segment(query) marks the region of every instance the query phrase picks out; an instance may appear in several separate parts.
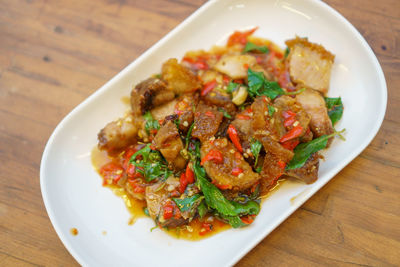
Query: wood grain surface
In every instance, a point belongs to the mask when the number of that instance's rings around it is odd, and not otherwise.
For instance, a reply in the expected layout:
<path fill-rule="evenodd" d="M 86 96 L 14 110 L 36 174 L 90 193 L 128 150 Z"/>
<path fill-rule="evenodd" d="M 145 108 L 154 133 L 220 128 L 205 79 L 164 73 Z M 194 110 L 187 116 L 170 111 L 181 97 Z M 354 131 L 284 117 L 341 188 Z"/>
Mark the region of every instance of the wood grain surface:
<path fill-rule="evenodd" d="M 142 0 L 138 1 L 120 0 L 0 0 L 0 221 L 0 266 L 73 266 L 78 265 L 62 244 L 51 225 L 42 201 L 39 183 L 39 167 L 44 146 L 55 127 L 71 110 L 203 4 L 205 0 Z M 381 129 L 367 149 L 240 261 L 237 266 L 353 266 L 400 266 L 400 0 L 367 1 L 363 0 L 327 0 L 326 2 L 340 12 L 360 31 L 377 55 L 386 76 L 389 97 L 387 112 Z"/>

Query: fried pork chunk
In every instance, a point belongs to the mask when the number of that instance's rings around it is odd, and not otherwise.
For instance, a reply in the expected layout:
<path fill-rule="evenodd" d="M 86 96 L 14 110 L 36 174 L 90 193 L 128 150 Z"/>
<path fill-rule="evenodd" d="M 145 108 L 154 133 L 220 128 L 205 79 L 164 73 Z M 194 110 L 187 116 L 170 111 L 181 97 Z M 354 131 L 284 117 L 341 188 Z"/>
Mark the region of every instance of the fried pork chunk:
<path fill-rule="evenodd" d="M 196 77 L 189 69 L 178 63 L 177 59 L 173 58 L 168 60 L 163 64 L 162 69 L 162 79 L 166 81 L 168 86 L 169 90 L 174 92 L 177 94 L 192 92 L 200 88 L 201 84 Z"/>
<path fill-rule="evenodd" d="M 216 134 L 218 130 L 223 118 L 223 114 L 214 106 L 214 107 L 209 106 L 201 102 L 197 107 L 194 118 L 195 125 L 192 132 L 192 136 L 199 139 L 203 142 Z"/>
<path fill-rule="evenodd" d="M 294 39 L 286 41 L 286 43 L 290 50 L 287 60 L 289 68 L 290 77 L 292 81 L 302 86 L 319 91 L 325 95 L 328 92 L 330 79 L 331 71 L 335 56 L 325 49 L 323 46 L 308 42 L 307 38 L 301 38 L 297 37 Z"/>
<path fill-rule="evenodd" d="M 315 136 L 319 137 L 323 135 L 328 135 L 334 132 L 333 126 L 328 114 L 324 98 L 322 96 L 319 92 L 310 89 L 306 89 L 305 91 L 301 93 L 296 96 L 297 101 L 307 113 L 311 118 L 310 123 L 310 127 Z"/>
<path fill-rule="evenodd" d="M 253 185 L 260 179 L 260 175 L 252 170 L 252 167 L 247 163 L 239 152 L 235 149 L 234 145 L 225 138 L 221 138 L 213 141 L 206 141 L 202 143 L 201 150 L 201 158 L 204 159 L 204 157 L 212 151 L 218 151 L 222 157 L 222 162 L 219 162 L 211 160 L 204 162 L 204 167 L 208 175 L 216 186 L 222 189 L 230 189 L 234 191 L 242 191 L 249 188 Z"/>

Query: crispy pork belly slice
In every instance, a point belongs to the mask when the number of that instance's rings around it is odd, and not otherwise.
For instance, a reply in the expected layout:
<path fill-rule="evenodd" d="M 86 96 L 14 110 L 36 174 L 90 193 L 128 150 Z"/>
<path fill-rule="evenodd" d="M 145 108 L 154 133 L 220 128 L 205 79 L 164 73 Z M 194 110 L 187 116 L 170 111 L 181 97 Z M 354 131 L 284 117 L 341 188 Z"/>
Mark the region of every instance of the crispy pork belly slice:
<path fill-rule="evenodd" d="M 257 182 L 260 178 L 259 174 L 254 172 L 251 166 L 247 163 L 239 152 L 235 149 L 234 145 L 225 138 L 221 138 L 213 141 L 206 141 L 202 143 L 201 150 L 201 155 L 202 159 L 212 150 L 217 150 L 222 154 L 223 160 L 220 164 L 211 160 L 204 162 L 204 167 L 208 175 L 216 186 L 222 189 L 230 189 L 234 191 L 242 191 L 249 188 Z"/>
<path fill-rule="evenodd" d="M 297 37 L 294 39 L 286 41 L 286 43 L 290 50 L 287 60 L 287 63 L 289 67 L 289 72 L 291 80 L 300 85 L 319 91 L 325 95 L 328 91 L 329 87 L 331 71 L 335 56 L 325 49 L 323 46 L 308 42 L 307 38 L 301 38 Z"/>
<path fill-rule="evenodd" d="M 98 145 L 100 149 L 109 151 L 111 152 L 123 148 L 136 140 L 139 129 L 142 123 L 141 118 L 135 118 L 130 114 L 126 116 L 115 121 L 108 123 L 98 134 Z"/>
<path fill-rule="evenodd" d="M 319 92 L 310 89 L 306 89 L 305 91 L 301 93 L 296 96 L 297 101 L 303 108 L 311 118 L 310 123 L 310 127 L 315 136 L 319 137 L 323 135 L 328 135 L 334 132 L 333 126 L 328 114 L 324 98 L 322 96 Z M 329 141 L 328 145 L 331 143 Z"/>
<path fill-rule="evenodd" d="M 158 131 L 154 139 L 154 144 L 164 157 L 170 165 L 171 165 L 177 170 L 183 169 L 186 165 L 186 160 L 181 156 L 180 152 L 183 148 L 183 144 L 176 126 L 172 120 L 168 120 Z"/>
<path fill-rule="evenodd" d="M 168 91 L 165 83 L 159 79 L 155 78 L 149 78 L 139 83 L 135 87 L 131 92 L 131 107 L 133 114 L 137 115 L 143 115 L 147 111 L 154 107 L 168 102 L 174 99 L 175 95 L 173 91 Z"/>
<path fill-rule="evenodd" d="M 296 178 L 303 181 L 308 184 L 315 182 L 318 178 L 319 163 L 319 159 L 320 157 L 318 153 L 313 153 L 310 157 L 302 167 L 297 169 L 288 170 L 284 173 L 288 176 Z"/>
<path fill-rule="evenodd" d="M 169 189 L 177 190 L 179 187 L 179 179 L 174 177 L 170 177 L 164 182 L 159 182 L 152 185 L 146 187 L 146 202 L 150 217 L 158 223 L 162 227 L 170 227 L 172 228 L 187 223 L 187 220 L 181 216 L 179 211 L 179 216 L 176 216 L 178 211 L 174 201 L 171 198 Z M 164 219 L 164 212 L 163 208 L 168 202 L 174 206 L 174 213 L 172 217 L 168 219 Z"/>
<path fill-rule="evenodd" d="M 189 92 L 193 92 L 201 87 L 201 83 L 199 82 L 197 78 L 189 69 L 178 63 L 177 59 L 171 58 L 164 63 L 162 67 L 162 78 L 167 82 L 167 86 L 169 90 L 175 92 L 176 94 L 180 94 Z"/>
<path fill-rule="evenodd" d="M 246 78 L 247 76 L 247 70 L 250 66 L 251 69 L 257 62 L 256 63 L 256 58 L 254 56 L 246 55 L 226 55 L 228 56 L 223 56 L 217 63 L 214 68 L 220 72 L 225 74 L 229 76 L 234 79 L 239 79 Z"/>
<path fill-rule="evenodd" d="M 203 142 L 214 136 L 217 132 L 221 123 L 223 118 L 223 114 L 214 106 L 212 107 L 207 105 L 201 102 L 197 107 L 195 112 L 194 121 L 195 125 L 192 131 L 192 136 L 199 139 Z"/>
<path fill-rule="evenodd" d="M 261 176 L 260 183 L 260 191 L 262 195 L 265 194 L 275 186 L 278 180 L 284 172 L 283 165 L 278 164 L 279 160 L 279 158 L 273 154 L 269 152 L 266 152 L 263 162 L 262 169 L 260 175 Z"/>

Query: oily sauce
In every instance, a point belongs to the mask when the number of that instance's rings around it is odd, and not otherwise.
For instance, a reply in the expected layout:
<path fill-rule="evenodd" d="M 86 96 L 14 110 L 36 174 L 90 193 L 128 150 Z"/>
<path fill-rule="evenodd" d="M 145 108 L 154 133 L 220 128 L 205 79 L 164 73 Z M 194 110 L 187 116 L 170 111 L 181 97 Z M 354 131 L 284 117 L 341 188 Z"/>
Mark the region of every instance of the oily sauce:
<path fill-rule="evenodd" d="M 213 235 L 217 233 L 231 228 L 231 226 L 217 219 L 211 215 L 207 215 L 201 219 L 197 218 L 193 219 L 189 224 L 174 228 L 169 229 L 163 228 L 159 228 L 168 234 L 176 238 L 194 241 L 202 239 Z M 133 224 L 137 218 L 148 216 L 144 212 L 146 205 L 146 201 L 134 198 L 122 187 L 115 185 L 104 185 L 109 188 L 118 196 L 122 198 L 127 208 L 132 216 L 128 222 L 129 225 Z M 114 157 L 110 157 L 106 151 L 99 150 L 97 146 L 92 149 L 91 156 L 91 161 L 94 168 L 98 173 L 102 166 L 110 162 L 115 161 Z M 204 231 L 204 225 L 211 225 L 211 231 Z"/>

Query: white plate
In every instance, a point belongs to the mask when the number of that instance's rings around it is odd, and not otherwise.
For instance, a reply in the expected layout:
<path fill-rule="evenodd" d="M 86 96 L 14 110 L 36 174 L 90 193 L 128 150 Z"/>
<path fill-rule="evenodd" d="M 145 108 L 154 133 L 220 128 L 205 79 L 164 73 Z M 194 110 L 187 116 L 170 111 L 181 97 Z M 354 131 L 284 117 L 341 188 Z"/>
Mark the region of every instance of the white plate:
<path fill-rule="evenodd" d="M 47 211 L 55 229 L 65 246 L 80 264 L 88 266 L 161 266 L 223 266 L 234 264 L 360 153 L 371 141 L 379 129 L 386 109 L 387 91 L 383 72 L 374 54 L 364 39 L 350 23 L 337 12 L 322 2 L 302 0 L 251 0 L 209 1 L 181 24 L 77 107 L 58 125 L 46 145 L 41 164 L 41 189 Z M 122 115 L 126 107 L 121 102 L 121 97 L 129 95 L 132 85 L 159 71 L 162 62 L 171 57 L 181 57 L 185 51 L 203 48 L 207 49 L 216 43 L 223 44 L 230 33 L 236 29 L 245 29 L 259 25 L 256 35 L 270 39 L 284 47 L 284 41 L 297 35 L 309 37 L 311 41 L 320 43 L 336 55 L 329 95 L 342 97 L 345 108 L 343 119 L 337 124 L 338 129 L 346 128 L 346 142 L 335 140 L 331 148 L 326 154 L 326 161 L 321 164 L 318 181 L 311 185 L 293 182 L 287 182 L 264 203 L 259 215 L 251 226 L 243 229 L 225 231 L 209 238 L 195 242 L 174 239 L 160 230 L 149 232 L 154 223 L 148 218 L 139 219 L 132 227 L 127 224 L 130 216 L 122 200 L 101 185 L 101 179 L 91 166 L 90 151 L 96 144 L 98 131 L 108 122 Z M 79 231 L 78 236 L 72 236 L 69 230 L 75 226 Z"/>

